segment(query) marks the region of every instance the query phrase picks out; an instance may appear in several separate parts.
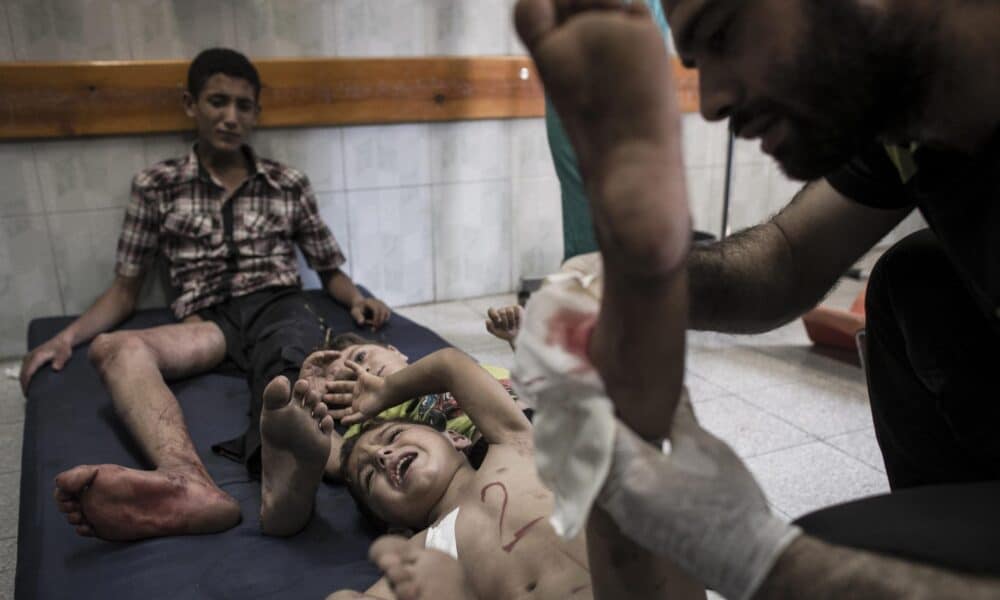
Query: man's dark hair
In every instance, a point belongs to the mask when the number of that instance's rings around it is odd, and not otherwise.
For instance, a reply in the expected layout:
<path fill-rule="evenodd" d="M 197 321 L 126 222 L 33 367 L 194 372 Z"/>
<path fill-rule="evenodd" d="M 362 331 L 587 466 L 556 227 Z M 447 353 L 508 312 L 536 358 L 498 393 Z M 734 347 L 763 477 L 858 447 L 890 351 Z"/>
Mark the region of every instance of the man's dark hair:
<path fill-rule="evenodd" d="M 331 339 L 327 346 L 327 350 L 342 351 L 350 346 L 371 344 L 387 348 L 391 347 L 388 343 L 376 340 L 369 339 L 352 332 L 348 332 L 337 335 Z"/>
<path fill-rule="evenodd" d="M 348 460 L 357 444 L 364 434 L 384 426 L 394 423 L 402 423 L 423 426 L 438 431 L 438 429 L 428 424 L 405 417 L 386 419 L 376 417 L 364 422 L 358 434 L 344 440 L 340 452 L 340 479 L 344 481 L 349 492 L 360 512 L 367 522 L 380 533 L 388 532 L 389 524 L 373 512 L 363 497 L 359 486 L 360 482 L 353 481 L 349 476 Z"/>
<path fill-rule="evenodd" d="M 234 50 L 223 48 L 211 48 L 201 51 L 189 66 L 187 87 L 190 94 L 197 99 L 207 80 L 214 75 L 221 73 L 230 77 L 243 79 L 249 82 L 254 89 L 255 98 L 259 97 L 261 84 L 258 72 L 251 62 L 242 54 Z"/>

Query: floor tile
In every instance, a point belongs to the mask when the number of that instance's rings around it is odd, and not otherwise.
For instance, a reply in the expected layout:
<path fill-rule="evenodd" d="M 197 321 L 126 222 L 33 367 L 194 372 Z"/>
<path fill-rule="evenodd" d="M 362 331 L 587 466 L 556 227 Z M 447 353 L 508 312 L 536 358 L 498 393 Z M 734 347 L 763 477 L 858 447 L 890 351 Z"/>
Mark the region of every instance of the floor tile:
<path fill-rule="evenodd" d="M 854 389 L 836 384 L 824 379 L 806 380 L 740 393 L 743 399 L 821 439 L 862 429 L 870 425 L 872 421 L 867 396 Z"/>
<path fill-rule="evenodd" d="M 689 371 L 685 373 L 685 384 L 689 392 L 690 398 L 693 404 L 696 404 L 717 398 L 721 396 L 726 396 L 732 393 L 720 387 Z"/>
<path fill-rule="evenodd" d="M 429 328 L 453 344 L 460 347 L 467 346 L 479 340 L 484 339 L 489 335 L 481 318 L 473 309 L 460 301 L 404 307 L 396 309 L 399 314 Z"/>
<path fill-rule="evenodd" d="M 888 492 L 888 483 L 885 475 L 820 441 L 755 457 L 747 460 L 747 464 L 759 482 L 770 502 L 778 509 L 793 519 L 818 509 L 866 496 Z"/>
<path fill-rule="evenodd" d="M 7 376 L 7 370 L 12 369 L 17 373 L 20 368 L 20 359 L 0 362 L 0 424 L 20 422 L 24 420 L 25 410 L 25 400 L 20 388 L 18 378 L 11 378 Z"/>
<path fill-rule="evenodd" d="M 882 455 L 873 428 L 869 427 L 863 430 L 844 434 L 826 439 L 825 442 L 833 446 L 855 458 L 884 473 L 885 467 Z"/>
<path fill-rule="evenodd" d="M 729 347 L 711 350 L 701 350 L 693 349 L 688 352 L 687 366 L 690 371 L 714 384 L 734 393 L 748 392 L 808 378 L 810 374 L 806 370 L 782 360 L 747 348 L 737 347 Z"/>
<path fill-rule="evenodd" d="M 18 423 L 0 424 L 0 473 L 19 472 L 21 464 L 21 455 L 23 428 L 23 423 L 19 422 Z"/>
<path fill-rule="evenodd" d="M 488 308 L 499 308 L 512 305 L 517 304 L 517 295 L 514 293 L 507 293 L 503 294 L 493 295 L 467 299 L 463 302 L 471 308 L 485 320 Z"/>
<path fill-rule="evenodd" d="M 807 433 L 759 409 L 735 396 L 731 395 L 698 404 L 695 408 L 696 416 L 703 427 L 729 443 L 739 455 L 746 458 L 815 441 Z"/>
<path fill-rule="evenodd" d="M 18 514 L 20 483 L 20 471 L 16 472 L 0 474 L 0 539 L 11 537 L 16 537 L 18 525 Z"/>
<path fill-rule="evenodd" d="M 781 344 L 777 345 L 763 345 L 756 348 L 758 352 L 779 360 L 803 373 L 803 380 L 822 379 L 831 380 L 845 387 L 851 387 L 865 395 L 867 388 L 862 370 L 854 360 L 854 354 L 850 351 L 809 346 Z"/>
<path fill-rule="evenodd" d="M 0 600 L 14 599 L 14 581 L 16 569 L 17 542 L 15 538 L 6 539 L 0 540 Z"/>

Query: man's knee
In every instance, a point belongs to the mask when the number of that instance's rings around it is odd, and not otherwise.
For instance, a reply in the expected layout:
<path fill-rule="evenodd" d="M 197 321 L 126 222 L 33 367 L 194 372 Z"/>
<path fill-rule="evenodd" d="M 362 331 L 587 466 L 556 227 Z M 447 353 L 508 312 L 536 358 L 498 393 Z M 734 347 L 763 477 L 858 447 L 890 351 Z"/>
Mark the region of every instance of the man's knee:
<path fill-rule="evenodd" d="M 891 308 L 894 304 L 893 299 L 901 299 L 916 294 L 926 293 L 926 280 L 944 275 L 949 269 L 946 258 L 932 232 L 924 230 L 910 235 L 895 244 L 880 257 L 873 269 L 867 285 L 866 300 L 866 313 L 870 316 Z"/>
<path fill-rule="evenodd" d="M 131 360 L 140 360 L 152 358 L 152 352 L 144 340 L 133 332 L 124 331 L 120 332 L 106 333 L 99 334 L 92 342 L 87 357 L 102 376 L 106 374 L 116 366 Z"/>

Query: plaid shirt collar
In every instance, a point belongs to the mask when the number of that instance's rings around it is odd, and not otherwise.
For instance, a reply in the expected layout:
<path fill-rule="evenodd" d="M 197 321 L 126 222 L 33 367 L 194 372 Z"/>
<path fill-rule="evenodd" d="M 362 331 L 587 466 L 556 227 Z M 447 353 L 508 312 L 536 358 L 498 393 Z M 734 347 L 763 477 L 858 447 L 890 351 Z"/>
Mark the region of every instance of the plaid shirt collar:
<path fill-rule="evenodd" d="M 187 182 L 201 179 L 211 182 L 219 187 L 223 187 L 218 181 L 214 179 L 208 171 L 202 167 L 197 152 L 197 141 L 191 147 L 186 158 L 179 166 L 179 176 L 181 180 Z M 248 178 L 261 176 L 274 190 L 280 190 L 281 186 L 276 181 L 272 173 L 255 153 L 251 146 L 243 144 L 240 151 L 248 158 L 248 162 L 254 166 L 254 171 L 249 174 Z"/>

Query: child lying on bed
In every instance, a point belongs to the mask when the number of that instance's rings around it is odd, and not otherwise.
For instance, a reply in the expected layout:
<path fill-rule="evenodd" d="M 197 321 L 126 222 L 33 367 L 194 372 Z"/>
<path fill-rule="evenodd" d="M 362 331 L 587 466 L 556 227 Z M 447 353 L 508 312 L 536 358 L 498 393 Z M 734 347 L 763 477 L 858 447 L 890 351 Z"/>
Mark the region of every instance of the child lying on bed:
<path fill-rule="evenodd" d="M 336 420 L 351 413 L 351 402 L 356 375 L 345 363 L 352 360 L 368 370 L 384 377 L 391 375 L 409 364 L 408 357 L 392 345 L 368 339 L 354 333 L 345 333 L 335 337 L 330 341 L 328 350 L 316 352 L 309 356 L 300 377 L 312 379 L 323 393 L 322 399 L 330 409 L 329 414 Z M 384 412 L 380 417 L 386 419 L 402 417 L 434 424 L 465 436 L 475 445 L 479 438 L 476 428 L 448 394 L 436 394 L 410 399 Z M 513 349 L 523 312 L 519 305 L 488 309 L 487 329 L 491 334 L 509 343 Z M 331 430 L 332 444 L 324 475 L 330 481 L 338 481 L 340 476 L 340 449 L 344 439 L 350 438 L 360 433 L 361 425 L 353 425 L 343 435 Z M 482 366 L 503 384 L 512 398 L 517 399 L 510 383 L 510 375 L 508 369 L 487 365 Z"/>
<path fill-rule="evenodd" d="M 531 424 L 511 401 L 503 387 L 463 352 L 445 348 L 388 377 L 375 376 L 351 361 L 347 365 L 358 374 L 354 405 L 359 412 L 347 421 L 371 417 L 410 397 L 450 391 L 489 442 L 489 449 L 479 470 L 473 469 L 460 449 L 466 440 L 421 423 L 399 420 L 370 420 L 362 433 L 343 446 L 343 477 L 363 512 L 384 528 L 418 532 L 405 545 L 415 549 L 432 548 L 441 552 L 418 555 L 438 589 L 425 591 L 427 598 L 501 597 L 528 596 L 546 598 L 593 597 L 585 534 L 566 542 L 559 538 L 546 520 L 552 510 L 552 495 L 538 480 L 533 461 Z M 677 571 L 658 570 L 656 578 L 670 577 L 669 598 L 701 597 L 702 592 Z M 385 578 L 365 592 L 371 598 L 395 598 Z M 341 591 L 334 598 L 364 597 L 356 592 Z M 602 561 L 597 567 L 607 568 L 611 561 Z"/>
<path fill-rule="evenodd" d="M 321 475 L 330 481 L 340 481 L 340 452 L 344 441 L 360 433 L 361 425 L 353 425 L 343 436 L 333 429 L 333 421 L 353 412 L 351 405 L 357 374 L 345 364 L 352 360 L 364 369 L 387 377 L 409 366 L 408 357 L 392 345 L 367 339 L 352 332 L 335 336 L 328 344 L 330 349 L 312 353 L 303 364 L 295 391 L 295 400 L 300 408 L 309 405 L 313 424 L 296 410 L 283 410 L 289 403 L 288 381 L 274 383 L 265 391 L 264 412 L 268 416 L 262 418 L 263 461 L 273 466 L 263 469 L 261 524 L 264 533 L 285 536 L 295 534 L 305 526 L 312 514 L 313 497 L 320 481 L 314 476 L 319 468 L 312 452 L 320 443 L 327 448 L 327 457 Z M 421 395 L 407 400 L 385 411 L 381 416 L 385 418 L 405 417 L 450 431 L 474 464 L 478 464 L 486 448 L 477 429 L 449 393 Z M 516 401 L 506 368 L 486 367 L 505 388 L 510 398 Z M 520 319 L 508 318 L 497 323 L 496 329 L 514 335 Z M 312 441 L 317 424 L 320 431 L 329 437 L 329 442 Z M 297 486 L 292 494 L 275 493 L 289 485 Z M 519 317 L 520 311 L 508 307 L 500 310 Z M 294 456 L 309 456 L 308 466 Z M 288 477 L 293 464 L 299 477 Z M 312 427 L 308 433 L 301 433 L 301 427 Z"/>

